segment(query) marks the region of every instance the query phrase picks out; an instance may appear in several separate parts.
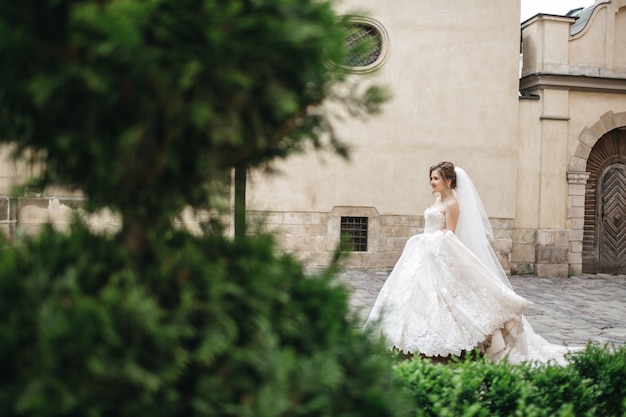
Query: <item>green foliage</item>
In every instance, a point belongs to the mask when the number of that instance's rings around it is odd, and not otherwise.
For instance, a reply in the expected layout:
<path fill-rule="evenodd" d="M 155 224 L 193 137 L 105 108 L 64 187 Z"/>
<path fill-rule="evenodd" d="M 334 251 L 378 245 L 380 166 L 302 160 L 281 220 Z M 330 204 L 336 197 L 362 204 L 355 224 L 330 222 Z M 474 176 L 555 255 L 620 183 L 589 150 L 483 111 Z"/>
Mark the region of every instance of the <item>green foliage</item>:
<path fill-rule="evenodd" d="M 274 246 L 268 238 L 249 239 L 237 244 L 218 237 L 196 238 L 177 231 L 155 239 L 144 259 L 133 258 L 114 238 L 95 236 L 76 225 L 70 237 L 47 229 L 37 239 L 3 251 L 0 256 L 0 363 L 0 415 L 5 416 L 315 416 L 402 416 L 401 390 L 392 377 L 391 358 L 357 329 L 357 321 L 348 313 L 347 290 L 333 281 L 331 270 L 309 278 L 291 257 L 274 255 Z"/>
<path fill-rule="evenodd" d="M 318 147 L 326 145 L 345 155 L 345 146 L 334 134 L 327 112 L 321 109 L 324 102 L 337 101 L 354 115 L 375 114 L 386 97 L 378 87 L 359 89 L 337 89 L 347 75 L 329 62 L 343 62 L 345 55 L 346 18 L 337 18 L 328 1 L 296 0 L 106 0 L 19 0 L 0 3 L 0 141 L 17 143 L 20 150 L 34 150 L 45 166 L 43 181 L 79 188 L 87 194 L 89 208 L 109 207 L 121 211 L 126 232 L 141 244 L 147 228 L 168 227 L 170 219 L 186 205 L 196 206 L 207 202 L 208 186 L 225 177 L 234 166 L 252 167 L 303 149 L 308 143 Z"/>
<path fill-rule="evenodd" d="M 609 349 L 606 347 L 602 349 L 596 347 L 588 348 L 584 354 L 574 356 L 571 361 L 572 366 L 581 377 L 591 381 L 596 389 L 597 395 L 595 401 L 600 411 L 597 415 L 618 416 L 626 415 L 626 386 L 623 381 L 626 381 L 626 347 L 622 346 L 616 349 Z"/>
<path fill-rule="evenodd" d="M 600 347 L 589 345 L 585 351 L 570 355 L 566 366 L 551 364 L 529 363 L 514 365 L 505 362 L 493 363 L 483 359 L 475 361 L 460 361 L 445 365 L 433 363 L 428 360 L 417 359 L 400 363 L 394 370 L 412 396 L 416 416 L 522 416 L 529 417 L 558 416 L 596 416 L 619 417 L 626 415 L 626 386 L 622 383 L 626 377 L 626 347 L 612 348 L 608 346 Z"/>
<path fill-rule="evenodd" d="M 185 207 L 212 204 L 212 189 L 228 183 L 232 168 L 254 167 L 308 148 L 328 147 L 345 155 L 345 145 L 334 134 L 329 109 L 342 109 L 355 117 L 376 113 L 386 97 L 378 87 L 342 86 L 347 75 L 331 62 L 345 62 L 346 19 L 337 17 L 325 0 L 0 0 L 0 142 L 16 145 L 19 157 L 31 156 L 42 170 L 41 185 L 76 187 L 85 193 L 88 209 L 107 207 L 120 213 L 124 226 L 119 234 L 99 237 L 77 222 L 68 235 L 47 228 L 37 236 L 1 250 L 0 261 L 0 416 L 255 416 L 403 416 L 402 398 L 383 347 L 368 340 L 348 310 L 347 290 L 332 280 L 333 268 L 314 277 L 305 277 L 301 265 L 288 256 L 278 256 L 272 241 L 262 236 L 230 242 L 217 232 L 198 238 L 172 228 L 172 219 Z"/>

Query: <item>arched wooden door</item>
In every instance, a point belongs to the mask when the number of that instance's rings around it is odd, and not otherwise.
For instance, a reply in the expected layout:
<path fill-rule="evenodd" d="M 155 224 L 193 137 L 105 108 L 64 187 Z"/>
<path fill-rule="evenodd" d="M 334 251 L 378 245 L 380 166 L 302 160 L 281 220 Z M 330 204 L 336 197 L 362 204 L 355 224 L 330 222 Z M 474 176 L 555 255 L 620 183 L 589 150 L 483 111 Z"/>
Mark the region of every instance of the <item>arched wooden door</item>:
<path fill-rule="evenodd" d="M 622 163 L 613 163 L 606 168 L 600 179 L 600 189 L 598 213 L 598 271 L 606 273 L 626 273 L 626 166 Z"/>
<path fill-rule="evenodd" d="M 598 140 L 592 149 L 587 162 L 587 171 L 589 175 L 585 192 L 585 209 L 583 237 L 582 268 L 584 272 L 595 273 L 599 272 L 608 273 L 626 273 L 626 128 L 618 128 L 606 133 L 603 137 Z"/>

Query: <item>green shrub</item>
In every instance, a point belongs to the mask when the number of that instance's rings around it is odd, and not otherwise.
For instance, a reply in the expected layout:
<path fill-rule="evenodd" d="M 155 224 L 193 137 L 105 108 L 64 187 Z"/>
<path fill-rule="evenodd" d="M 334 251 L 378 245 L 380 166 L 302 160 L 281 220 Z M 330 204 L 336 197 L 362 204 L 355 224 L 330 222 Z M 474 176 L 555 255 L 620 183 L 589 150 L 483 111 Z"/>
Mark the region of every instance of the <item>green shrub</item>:
<path fill-rule="evenodd" d="M 94 236 L 76 226 L 70 237 L 47 230 L 33 241 L 2 251 L 0 261 L 0 368 L 0 415 L 5 416 L 329 416 L 383 416 L 402 415 L 401 393 L 391 370 L 391 358 L 359 332 L 348 310 L 348 290 L 334 282 L 329 271 L 307 278 L 299 264 L 287 256 L 275 256 L 272 242 L 266 238 L 250 239 L 236 244 L 220 237 L 195 238 L 175 231 L 154 241 L 147 258 L 137 261 L 112 238 Z"/>
<path fill-rule="evenodd" d="M 333 128 L 334 111 L 364 118 L 379 111 L 388 94 L 376 85 L 355 84 L 340 67 L 328 63 L 345 61 L 348 17 L 336 15 L 329 1 L 307 0 L 153 0 L 25 0 L 0 3 L 0 59 L 5 70 L 0 73 L 0 142 L 36 164 L 34 185 L 78 189 L 87 199 L 85 210 L 112 209 L 121 219 L 121 231 L 110 237 L 92 235 L 77 223 L 67 236 L 47 229 L 35 238 L 0 252 L 0 416 L 371 416 L 402 415 L 388 355 L 356 330 L 356 321 L 348 312 L 347 291 L 332 280 L 332 271 L 306 278 L 300 264 L 288 256 L 276 256 L 274 244 L 266 238 L 246 238 L 245 233 L 236 243 L 219 236 L 196 238 L 172 228 L 173 218 L 186 208 L 210 208 L 223 199 L 230 202 L 230 175 L 234 168 L 238 174 L 305 150 L 325 148 L 345 156 L 348 150 Z"/>
<path fill-rule="evenodd" d="M 572 356 L 571 361 L 571 366 L 576 373 L 582 378 L 588 379 L 594 386 L 597 394 L 595 400 L 597 406 L 599 411 L 597 415 L 618 416 L 626 415 L 626 347 L 610 348 L 607 345 L 602 348 L 589 346 L 583 354 Z"/>
<path fill-rule="evenodd" d="M 411 393 L 416 416 L 569 416 L 613 416 L 618 417 L 626 415 L 626 388 L 623 383 L 626 379 L 626 347 L 598 347 L 589 345 L 584 352 L 568 355 L 568 366 L 559 366 L 552 364 L 527 363 L 519 365 L 512 365 L 506 362 L 494 363 L 481 359 L 474 361 L 456 361 L 446 365 L 420 359 L 401 362 L 395 368 L 396 373 Z"/>

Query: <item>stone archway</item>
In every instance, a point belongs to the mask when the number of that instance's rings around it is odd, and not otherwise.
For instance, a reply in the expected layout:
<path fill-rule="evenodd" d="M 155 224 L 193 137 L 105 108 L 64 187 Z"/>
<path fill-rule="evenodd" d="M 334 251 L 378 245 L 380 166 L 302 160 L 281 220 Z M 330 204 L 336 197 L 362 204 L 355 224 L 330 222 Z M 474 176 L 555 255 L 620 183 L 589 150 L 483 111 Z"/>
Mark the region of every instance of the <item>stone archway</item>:
<path fill-rule="evenodd" d="M 598 272 L 598 230 L 596 226 L 597 212 L 597 197 L 598 175 L 602 175 L 602 170 L 606 170 L 615 159 L 615 151 L 619 155 L 622 150 L 611 150 L 596 148 L 597 155 L 592 157 L 590 167 L 589 164 L 590 156 L 596 145 L 601 139 L 610 137 L 610 132 L 626 127 L 626 112 L 614 113 L 610 111 L 602 116 L 598 122 L 582 131 L 578 138 L 579 143 L 574 155 L 570 157 L 567 176 L 569 187 L 568 221 L 570 232 L 569 265 L 570 273 L 577 274 L 584 272 Z M 610 144 L 603 147 L 616 148 Z M 616 139 L 606 139 L 607 143 Z M 613 156 L 608 156 L 607 152 L 612 152 Z"/>

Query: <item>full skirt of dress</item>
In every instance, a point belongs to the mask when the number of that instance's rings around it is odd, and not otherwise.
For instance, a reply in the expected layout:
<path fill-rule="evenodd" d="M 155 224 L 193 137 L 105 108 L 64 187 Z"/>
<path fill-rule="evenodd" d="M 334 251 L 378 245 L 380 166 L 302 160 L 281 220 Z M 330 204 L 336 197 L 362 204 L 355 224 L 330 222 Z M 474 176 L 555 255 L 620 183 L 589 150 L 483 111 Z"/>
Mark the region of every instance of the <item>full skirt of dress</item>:
<path fill-rule="evenodd" d="M 524 341 L 519 339 L 523 333 L 522 314 L 529 302 L 504 284 L 451 232 L 436 231 L 413 236 L 409 239 L 402 254 L 381 290 L 365 324 L 366 328 L 380 333 L 391 347 L 407 353 L 418 353 L 428 356 L 440 356 L 459 355 L 464 351 L 480 348 L 496 361 L 509 354 L 512 347 L 524 346 Z"/>

